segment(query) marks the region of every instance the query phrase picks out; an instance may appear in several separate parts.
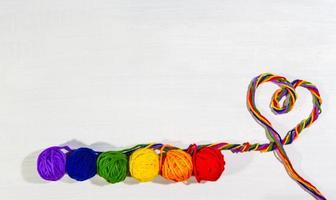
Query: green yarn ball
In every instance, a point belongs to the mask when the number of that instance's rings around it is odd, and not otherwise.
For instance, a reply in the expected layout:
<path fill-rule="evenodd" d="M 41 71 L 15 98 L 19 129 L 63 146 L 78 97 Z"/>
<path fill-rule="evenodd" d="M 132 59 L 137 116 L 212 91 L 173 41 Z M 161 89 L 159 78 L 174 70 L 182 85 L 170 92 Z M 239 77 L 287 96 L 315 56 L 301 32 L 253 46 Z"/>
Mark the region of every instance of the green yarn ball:
<path fill-rule="evenodd" d="M 118 152 L 108 151 L 110 152 L 105 152 L 99 155 L 98 159 L 97 160 L 97 174 L 102 177 L 108 182 L 111 183 L 115 183 L 123 181 L 126 177 L 128 172 L 128 158 L 125 154 Z"/>

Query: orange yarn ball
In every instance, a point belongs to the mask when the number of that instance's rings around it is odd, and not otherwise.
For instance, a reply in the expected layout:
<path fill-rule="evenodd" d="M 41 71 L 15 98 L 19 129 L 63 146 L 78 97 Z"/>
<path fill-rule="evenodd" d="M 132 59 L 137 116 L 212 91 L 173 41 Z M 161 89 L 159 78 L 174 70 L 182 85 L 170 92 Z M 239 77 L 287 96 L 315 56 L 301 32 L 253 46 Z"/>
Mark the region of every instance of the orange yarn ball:
<path fill-rule="evenodd" d="M 193 170 L 193 165 L 191 156 L 187 153 L 182 150 L 178 149 L 173 149 L 175 150 L 169 150 L 166 154 L 163 162 L 161 168 L 161 175 L 165 178 L 176 182 L 180 182 L 185 181 L 191 177 Z"/>

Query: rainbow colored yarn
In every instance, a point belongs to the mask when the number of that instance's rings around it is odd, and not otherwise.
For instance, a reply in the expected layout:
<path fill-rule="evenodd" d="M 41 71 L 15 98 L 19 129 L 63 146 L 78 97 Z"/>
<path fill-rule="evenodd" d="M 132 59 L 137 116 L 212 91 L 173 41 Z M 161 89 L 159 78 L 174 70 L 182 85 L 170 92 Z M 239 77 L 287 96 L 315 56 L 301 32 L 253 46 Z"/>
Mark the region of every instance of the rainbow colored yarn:
<path fill-rule="evenodd" d="M 148 144 L 140 144 L 130 148 L 117 151 L 99 152 L 86 148 L 72 149 L 68 146 L 52 147 L 45 149 L 39 156 L 37 162 L 37 170 L 42 179 L 52 181 L 56 181 L 62 178 L 66 173 L 72 178 L 79 181 L 87 180 L 97 174 L 105 179 L 110 183 L 115 183 L 123 181 L 129 175 L 133 177 L 140 182 L 145 182 L 153 180 L 156 176 L 160 175 L 169 180 L 177 182 L 186 182 L 193 174 L 197 181 L 214 181 L 218 180 L 224 170 L 225 161 L 221 150 L 229 150 L 234 153 L 240 153 L 252 151 L 268 152 L 274 151 L 276 156 L 283 165 L 289 176 L 316 199 L 321 200 L 326 199 L 317 188 L 298 174 L 295 170 L 288 157 L 283 145 L 291 144 L 298 137 L 302 130 L 309 127 L 318 117 L 321 112 L 321 106 L 322 100 L 318 90 L 312 83 L 302 80 L 295 80 L 291 83 L 284 77 L 266 73 L 258 76 L 252 80 L 249 86 L 247 94 L 247 103 L 248 109 L 252 115 L 265 129 L 267 137 L 271 142 L 262 144 L 257 143 L 251 144 L 247 142 L 240 144 L 235 144 L 224 142 L 198 145 L 192 144 L 187 149 L 182 149 L 178 147 L 160 143 Z M 255 91 L 262 83 L 271 82 L 279 86 L 279 89 L 274 92 L 270 106 L 273 112 L 277 114 L 289 113 L 297 100 L 296 87 L 302 87 L 306 89 L 311 93 L 313 100 L 313 108 L 309 116 L 301 121 L 282 138 L 279 134 L 273 127 L 270 121 L 265 118 L 256 107 L 255 100 Z M 285 98 L 282 104 L 280 102 L 282 98 Z"/>

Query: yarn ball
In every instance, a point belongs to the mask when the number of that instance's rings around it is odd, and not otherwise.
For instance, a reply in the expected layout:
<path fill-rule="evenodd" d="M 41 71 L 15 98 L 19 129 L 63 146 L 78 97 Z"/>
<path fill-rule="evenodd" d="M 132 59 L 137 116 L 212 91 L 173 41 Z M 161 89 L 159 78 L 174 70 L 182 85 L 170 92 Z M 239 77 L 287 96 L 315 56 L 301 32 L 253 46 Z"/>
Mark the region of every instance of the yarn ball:
<path fill-rule="evenodd" d="M 40 177 L 46 180 L 52 181 L 56 181 L 60 179 L 64 176 L 65 172 L 66 160 L 66 156 L 64 152 L 62 152 L 61 147 L 51 147 L 44 150 L 44 151 L 39 154 L 37 161 L 37 170 Z"/>
<path fill-rule="evenodd" d="M 69 154 L 66 165 L 66 169 L 69 176 L 74 179 L 79 181 L 83 181 L 95 176 L 97 170 L 96 167 L 97 153 L 91 149 L 87 148 L 80 148 L 76 150 L 75 150 Z"/>
<path fill-rule="evenodd" d="M 161 175 L 165 178 L 176 182 L 180 182 L 185 181 L 191 177 L 193 170 L 193 165 L 191 156 L 187 153 L 182 150 L 178 149 L 174 149 L 176 150 L 169 150 L 166 154 L 163 162 L 161 168 Z"/>
<path fill-rule="evenodd" d="M 141 182 L 145 182 L 153 180 L 158 174 L 159 172 L 159 158 L 156 152 L 152 149 L 147 148 L 143 148 L 135 151 L 131 154 L 129 161 L 129 169 L 131 176 Z"/>
<path fill-rule="evenodd" d="M 199 182 L 203 180 L 208 181 L 215 181 L 219 179 L 225 168 L 224 167 L 225 164 L 224 157 L 221 152 L 217 149 L 209 147 L 205 147 L 201 149 L 194 155 L 194 177 L 195 175 L 197 181 Z"/>
<path fill-rule="evenodd" d="M 98 159 L 97 160 L 97 171 L 98 175 L 104 178 L 107 182 L 111 183 L 115 183 L 123 181 L 126 177 L 128 172 L 128 159 L 126 155 L 120 152 L 116 152 L 110 151 L 109 152 L 105 152 L 99 155 Z"/>

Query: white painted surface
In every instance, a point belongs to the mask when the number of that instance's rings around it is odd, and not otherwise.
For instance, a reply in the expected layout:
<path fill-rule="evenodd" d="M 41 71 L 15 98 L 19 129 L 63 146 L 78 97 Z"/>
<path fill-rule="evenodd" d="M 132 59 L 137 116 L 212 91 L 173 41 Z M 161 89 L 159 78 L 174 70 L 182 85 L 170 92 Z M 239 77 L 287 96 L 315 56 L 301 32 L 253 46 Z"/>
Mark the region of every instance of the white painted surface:
<path fill-rule="evenodd" d="M 336 5 L 334 1 L 293 0 L 277 1 L 264 0 L 192 1 L 165 0 L 139 1 L 122 0 L 88 1 L 50 0 L 44 1 L 2 0 L 0 4 L 0 133 L 0 199 L 81 199 L 205 199 L 232 199 L 236 200 L 255 199 L 311 199 L 287 175 L 281 165 L 272 154 L 251 153 L 235 155 L 224 151 L 227 161 L 225 173 L 218 182 L 202 184 L 164 184 L 159 180 L 153 183 L 137 184 L 129 178 L 125 183 L 107 185 L 99 178 L 84 182 L 73 182 L 66 177 L 59 182 L 47 183 L 40 180 L 35 171 L 35 160 L 38 152 L 47 146 L 69 143 L 74 147 L 81 143 L 101 150 L 111 147 L 126 147 L 139 143 L 157 141 L 186 146 L 190 143 L 226 141 L 241 142 L 266 142 L 263 129 L 252 119 L 246 108 L 245 99 L 247 86 L 252 78 L 263 72 L 271 72 L 286 76 L 291 80 L 299 78 L 311 81 L 318 86 L 324 99 L 323 113 L 318 121 L 301 135 L 298 140 L 286 148 L 298 172 L 313 183 L 330 199 L 335 199 L 336 172 L 335 147 L 335 128 L 336 112 L 335 108 L 336 42 Z M 259 90 L 257 97 L 259 107 L 274 124 L 276 129 L 284 133 L 310 112 L 311 106 L 310 95 L 300 88 L 298 104 L 291 113 L 283 116 L 273 116 L 268 108 L 269 100 L 276 86 L 266 85 Z"/>

